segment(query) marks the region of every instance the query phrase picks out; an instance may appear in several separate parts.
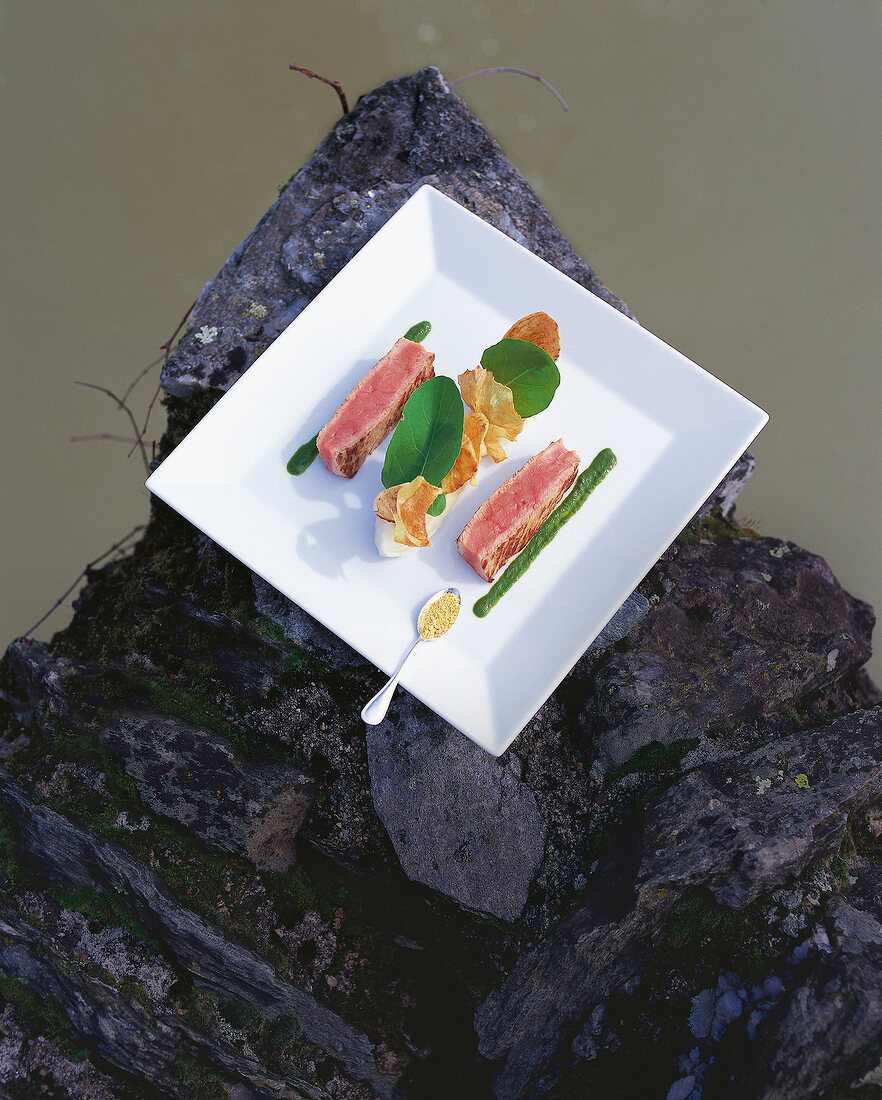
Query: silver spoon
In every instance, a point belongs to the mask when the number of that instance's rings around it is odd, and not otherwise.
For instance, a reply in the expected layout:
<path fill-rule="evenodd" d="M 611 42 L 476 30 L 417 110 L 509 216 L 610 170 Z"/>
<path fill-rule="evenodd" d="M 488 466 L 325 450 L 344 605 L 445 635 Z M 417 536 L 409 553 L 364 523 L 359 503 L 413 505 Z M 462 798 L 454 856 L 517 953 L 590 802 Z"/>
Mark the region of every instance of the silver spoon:
<path fill-rule="evenodd" d="M 449 630 L 458 613 L 462 598 L 456 588 L 448 587 L 433 595 L 424 605 L 420 611 L 417 620 L 418 637 L 405 654 L 388 681 L 365 705 L 361 713 L 361 718 L 366 724 L 375 725 L 383 721 L 407 661 L 422 642 L 434 640 Z M 446 615 L 432 616 L 432 604 L 446 596 L 453 596 L 456 602 L 455 611 L 452 616 Z M 439 610 L 453 609 L 448 600 Z"/>

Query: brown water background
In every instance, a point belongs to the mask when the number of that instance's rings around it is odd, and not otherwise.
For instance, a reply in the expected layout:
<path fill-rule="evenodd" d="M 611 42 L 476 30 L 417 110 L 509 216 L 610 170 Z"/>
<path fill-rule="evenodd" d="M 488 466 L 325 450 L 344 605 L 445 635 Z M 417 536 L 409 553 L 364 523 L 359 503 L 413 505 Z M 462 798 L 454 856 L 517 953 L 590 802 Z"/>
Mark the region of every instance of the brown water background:
<path fill-rule="evenodd" d="M 738 506 L 766 534 L 786 537 L 825 557 L 846 588 L 882 610 L 880 567 L 880 346 L 882 342 L 882 6 L 878 0 L 481 0 L 325 0 L 313 3 L 273 0 L 158 0 L 130 5 L 113 0 L 0 0 L 0 259 L 2 326 L 2 566 L 0 644 L 22 633 L 50 606 L 82 568 L 147 516 L 143 466 L 125 445 L 108 441 L 70 443 L 71 435 L 132 432 L 108 396 L 73 384 L 82 379 L 121 393 L 155 355 L 193 299 L 313 150 L 340 113 L 334 91 L 287 70 L 293 61 L 341 80 L 351 100 L 389 78 L 436 63 L 450 80 L 491 65 L 521 66 L 544 75 L 568 100 L 568 114 L 539 83 L 509 74 L 480 77 L 456 88 L 534 187 L 570 241 L 651 330 L 767 410 L 772 418 L 753 448 L 759 465 Z M 130 402 L 140 420 L 155 387 L 155 371 L 135 389 Z M 69 600 L 36 633 L 46 639 L 70 618 Z M 161 432 L 161 410 L 147 435 Z M 871 668 L 882 681 L 882 657 Z"/>

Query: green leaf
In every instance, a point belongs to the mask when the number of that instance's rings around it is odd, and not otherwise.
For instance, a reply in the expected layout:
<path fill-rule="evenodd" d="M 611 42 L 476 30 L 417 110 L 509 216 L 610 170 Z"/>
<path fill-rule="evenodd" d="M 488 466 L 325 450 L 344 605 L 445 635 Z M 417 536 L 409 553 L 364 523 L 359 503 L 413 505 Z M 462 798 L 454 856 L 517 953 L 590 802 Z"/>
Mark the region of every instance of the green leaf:
<path fill-rule="evenodd" d="M 297 477 L 306 471 L 318 455 L 316 443 L 318 433 L 304 444 L 292 455 L 287 464 L 286 468 L 288 473 Z"/>
<path fill-rule="evenodd" d="M 413 392 L 404 406 L 403 415 L 394 432 L 387 449 L 381 477 L 384 487 L 388 488 L 409 482 L 421 474 L 431 485 L 438 486 L 453 467 L 462 445 L 464 409 L 459 389 L 451 377 L 437 376 L 427 380 Z"/>
<path fill-rule="evenodd" d="M 512 389 L 514 406 L 519 415 L 526 418 L 536 414 L 548 407 L 560 382 L 560 374 L 554 361 L 546 351 L 530 341 L 509 338 L 505 338 L 484 351 L 480 364 L 493 374 L 496 381 Z"/>
<path fill-rule="evenodd" d="M 415 324 L 405 333 L 404 338 L 417 343 L 422 343 L 429 334 L 432 328 L 430 321 L 422 321 Z"/>
<path fill-rule="evenodd" d="M 429 507 L 426 514 L 436 517 L 442 514 L 446 506 L 446 496 L 443 492 L 438 494 L 433 502 Z"/>

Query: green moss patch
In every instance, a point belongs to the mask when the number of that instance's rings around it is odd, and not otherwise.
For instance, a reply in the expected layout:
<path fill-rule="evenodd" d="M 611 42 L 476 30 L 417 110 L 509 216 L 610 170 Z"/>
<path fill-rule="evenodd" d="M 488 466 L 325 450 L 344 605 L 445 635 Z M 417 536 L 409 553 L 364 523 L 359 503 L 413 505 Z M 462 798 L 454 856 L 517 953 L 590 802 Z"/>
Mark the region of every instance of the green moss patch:
<path fill-rule="evenodd" d="M 38 995 L 16 977 L 0 970 L 0 1000 L 15 1005 L 18 1024 L 29 1034 L 42 1036 L 65 1052 L 75 1062 L 84 1061 L 89 1055 L 89 1050 L 77 1041 L 77 1035 L 61 1005 L 56 998 L 48 994 Z"/>
<path fill-rule="evenodd" d="M 609 781 L 615 783 L 628 773 L 663 773 L 676 767 L 687 754 L 699 744 L 699 738 L 684 738 L 666 745 L 656 740 L 640 747 L 626 762 L 611 770 L 608 774 Z"/>
<path fill-rule="evenodd" d="M 175 1074 L 180 1082 L 191 1090 L 189 1094 L 192 1100 L 214 1100 L 227 1092 L 224 1088 L 225 1080 L 214 1068 L 191 1057 L 180 1055 L 175 1059 L 174 1066 Z"/>
<path fill-rule="evenodd" d="M 762 897 L 742 909 L 734 909 L 717 904 L 707 890 L 699 889 L 687 893 L 673 906 L 667 924 L 665 939 L 653 962 L 654 969 L 674 969 L 693 975 L 699 985 L 714 982 L 722 969 L 733 969 L 749 980 L 758 978 L 767 972 L 776 960 L 768 958 L 761 945 L 761 934 L 766 925 L 765 911 L 769 903 Z"/>
<path fill-rule="evenodd" d="M 150 944 L 160 951 L 160 945 L 150 934 L 136 917 L 122 895 L 112 891 L 101 892 L 89 885 L 83 885 L 72 891 L 56 886 L 50 892 L 64 908 L 83 914 L 90 923 L 102 928 L 110 926 L 123 928 L 136 938 Z"/>
<path fill-rule="evenodd" d="M 731 538 L 759 537 L 759 532 L 747 525 L 743 525 L 734 519 L 727 519 L 722 513 L 721 508 L 715 508 L 702 518 L 694 518 L 678 535 L 676 541 L 679 545 L 696 545 L 704 542 L 718 539 Z"/>

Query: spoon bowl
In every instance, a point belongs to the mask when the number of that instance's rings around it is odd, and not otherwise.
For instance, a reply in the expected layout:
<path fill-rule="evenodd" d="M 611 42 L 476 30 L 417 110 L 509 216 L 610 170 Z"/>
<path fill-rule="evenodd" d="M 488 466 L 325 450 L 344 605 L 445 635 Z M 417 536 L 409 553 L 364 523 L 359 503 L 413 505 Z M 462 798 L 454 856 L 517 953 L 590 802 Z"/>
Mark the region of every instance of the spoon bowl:
<path fill-rule="evenodd" d="M 364 706 L 361 713 L 362 720 L 368 725 L 377 725 L 384 719 L 407 661 L 422 642 L 436 640 L 449 630 L 458 614 L 461 603 L 460 591 L 453 587 L 447 587 L 432 595 L 422 607 L 417 617 L 417 637 L 405 654 L 387 682 Z M 452 597 L 456 600 L 455 608 L 450 600 L 443 600 L 444 597 Z M 432 606 L 438 604 L 437 608 Z"/>

